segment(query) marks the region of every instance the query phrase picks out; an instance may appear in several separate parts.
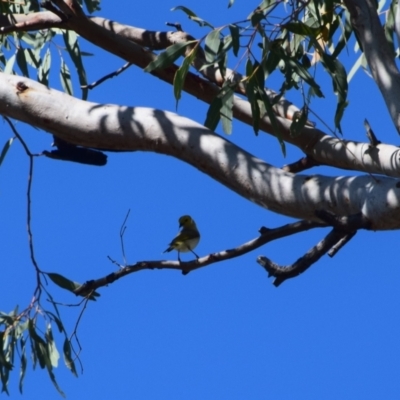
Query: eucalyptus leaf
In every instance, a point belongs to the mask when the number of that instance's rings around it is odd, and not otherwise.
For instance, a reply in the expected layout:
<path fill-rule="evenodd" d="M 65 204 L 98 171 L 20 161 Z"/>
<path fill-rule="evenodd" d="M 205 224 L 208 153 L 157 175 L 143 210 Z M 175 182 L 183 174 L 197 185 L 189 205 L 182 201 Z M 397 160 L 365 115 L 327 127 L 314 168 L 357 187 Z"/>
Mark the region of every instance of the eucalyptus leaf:
<path fill-rule="evenodd" d="M 171 11 L 173 11 L 180 10 L 187 14 L 188 17 L 192 20 L 197 23 L 202 27 L 207 26 L 211 28 L 212 29 L 214 29 L 214 25 L 213 27 L 211 24 L 199 17 L 192 11 L 188 8 L 184 6 L 178 6 L 171 9 Z"/>
<path fill-rule="evenodd" d="M 20 338 L 20 364 L 19 385 L 19 390 L 22 395 L 23 389 L 23 382 L 25 377 L 27 364 L 26 347 L 26 342 L 24 338 Z"/>
<path fill-rule="evenodd" d="M 14 140 L 14 138 L 9 138 L 4 145 L 0 155 L 0 167 L 6 155 Z"/>
<path fill-rule="evenodd" d="M 174 94 L 176 101 L 176 108 L 178 107 L 178 103 L 181 97 L 181 94 L 185 80 L 186 77 L 191 64 L 196 56 L 198 46 L 197 46 L 192 49 L 192 50 L 188 56 L 184 59 L 181 66 L 176 72 L 174 78 L 173 84 L 174 90 Z"/>
<path fill-rule="evenodd" d="M 316 38 L 322 33 L 323 27 L 315 28 L 313 28 L 302 22 L 298 21 L 294 22 L 290 22 L 284 25 L 284 28 L 293 33 Z"/>
<path fill-rule="evenodd" d="M 234 85 L 231 85 L 229 81 L 225 81 L 220 94 L 219 95 L 222 103 L 220 111 L 220 116 L 224 133 L 227 134 L 232 134 L 232 129 L 233 111 L 232 111 L 234 96 Z"/>
<path fill-rule="evenodd" d="M 146 72 L 150 72 L 157 68 L 162 69 L 166 68 L 174 63 L 177 59 L 185 54 L 186 47 L 195 43 L 197 41 L 193 40 L 193 41 L 184 42 L 180 42 L 170 46 L 163 52 L 158 55 L 155 60 L 154 60 L 143 70 Z"/>
<path fill-rule="evenodd" d="M 43 369 L 45 368 L 47 364 L 51 365 L 47 352 L 46 344 L 44 340 L 36 331 L 35 326 L 35 322 L 33 319 L 29 319 L 29 334 L 32 344 L 32 351 L 35 355 L 36 358 L 39 362 L 40 367 Z"/>
<path fill-rule="evenodd" d="M 47 327 L 45 334 L 46 341 L 47 345 L 47 349 L 52 367 L 55 368 L 58 366 L 58 361 L 60 357 L 59 353 L 56 347 L 56 346 L 52 332 L 51 324 L 48 324 Z"/>
<path fill-rule="evenodd" d="M 211 62 L 215 62 L 217 56 L 219 52 L 220 44 L 221 46 L 220 29 L 215 29 L 217 30 L 213 30 L 206 36 L 205 43 L 204 47 L 206 60 L 211 63 Z"/>
<path fill-rule="evenodd" d="M 253 125 L 253 129 L 256 135 L 258 135 L 259 127 L 259 123 L 261 115 L 259 106 L 256 95 L 256 81 L 253 75 L 254 70 L 253 65 L 249 58 L 246 63 L 246 74 L 248 78 L 246 86 L 246 94 L 251 107 L 252 113 Z"/>
<path fill-rule="evenodd" d="M 70 342 L 67 338 L 65 338 L 63 346 L 63 352 L 65 364 L 70 371 L 76 376 L 77 376 L 77 372 L 76 369 L 72 356 L 72 354 Z"/>
<path fill-rule="evenodd" d="M 344 14 L 344 25 L 340 18 L 339 20 L 341 29 L 341 35 L 338 40 L 336 44 L 336 46 L 332 54 L 332 58 L 336 58 L 347 45 L 351 36 L 353 32 L 353 30 L 350 19 L 350 13 L 346 10 Z"/>
<path fill-rule="evenodd" d="M 45 53 L 44 57 L 41 61 L 40 65 L 37 72 L 37 75 L 39 82 L 47 86 L 48 87 L 51 62 L 51 53 L 49 48 L 48 48 Z"/>
<path fill-rule="evenodd" d="M 61 59 L 60 78 L 61 84 L 63 88 L 66 93 L 72 96 L 73 94 L 73 90 L 71 76 L 69 69 L 67 65 L 63 59 Z"/>
<path fill-rule="evenodd" d="M 56 273 L 46 273 L 46 274 L 56 285 L 75 294 L 75 291 L 82 286 L 80 283 L 72 281 L 60 274 Z M 95 300 L 95 297 L 99 297 L 101 295 L 100 294 L 96 292 L 92 292 L 94 293 L 91 293 L 89 299 L 91 300 Z"/>
<path fill-rule="evenodd" d="M 25 50 L 24 48 L 24 53 L 26 61 L 30 66 L 36 69 L 39 68 L 40 64 L 40 61 L 39 52 L 36 52 L 30 48 L 26 48 Z"/>
<path fill-rule="evenodd" d="M 21 71 L 23 76 L 30 78 L 29 77 L 29 73 L 27 64 L 26 55 L 23 48 L 19 48 L 17 52 L 16 58 L 17 64 Z"/>
<path fill-rule="evenodd" d="M 220 112 L 222 105 L 222 99 L 217 96 L 216 96 L 211 103 L 208 109 L 206 117 L 204 124 L 207 128 L 213 131 L 215 131 L 218 124 L 220 120 Z"/>
<path fill-rule="evenodd" d="M 12 74 L 13 72 L 14 65 L 16 60 L 16 53 L 15 53 L 8 59 L 3 72 L 6 74 Z"/>
<path fill-rule="evenodd" d="M 90 14 L 96 11 L 101 10 L 100 5 L 100 0 L 84 0 L 84 2 Z"/>
<path fill-rule="evenodd" d="M 230 32 L 232 39 L 232 43 L 233 53 L 237 58 L 240 48 L 240 40 L 239 27 L 231 24 L 229 27 Z"/>
<path fill-rule="evenodd" d="M 65 45 L 68 52 L 75 67 L 77 72 L 80 85 L 82 88 L 82 99 L 86 101 L 88 94 L 86 72 L 83 63 L 78 40 L 78 35 L 72 30 L 66 30 L 63 35 Z"/>

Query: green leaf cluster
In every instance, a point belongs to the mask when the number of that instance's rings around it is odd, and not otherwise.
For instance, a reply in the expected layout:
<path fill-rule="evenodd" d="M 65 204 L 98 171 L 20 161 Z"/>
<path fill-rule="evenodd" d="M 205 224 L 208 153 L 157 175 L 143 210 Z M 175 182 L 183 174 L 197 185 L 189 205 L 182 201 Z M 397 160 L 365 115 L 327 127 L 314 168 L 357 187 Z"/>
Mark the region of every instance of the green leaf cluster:
<path fill-rule="evenodd" d="M 0 40 L 0 70 L 8 74 L 17 74 L 28 77 L 32 75 L 36 74 L 36 79 L 41 83 L 48 86 L 50 81 L 51 71 L 55 58 L 59 58 L 59 76 L 61 85 L 66 93 L 73 95 L 73 79 L 71 75 L 70 68 L 65 59 L 66 52 L 71 60 L 79 82 L 82 87 L 82 98 L 87 100 L 88 90 L 83 86 L 87 85 L 86 73 L 83 62 L 83 57 L 91 54 L 83 52 L 80 49 L 78 36 L 75 32 L 55 28 L 51 29 L 43 30 L 34 33 L 28 32 L 15 32 L 7 35 L 3 35 Z M 7 12 L 12 12 L 11 7 Z M 58 39 L 62 37 L 62 42 Z"/>
<path fill-rule="evenodd" d="M 55 378 L 54 369 L 58 366 L 58 362 L 60 357 L 53 334 L 53 325 L 54 323 L 59 333 L 64 334 L 64 347 L 63 351 L 65 364 L 71 371 L 75 375 L 77 375 L 73 358 L 71 356 L 71 346 L 57 309 L 55 305 L 56 313 L 44 310 L 39 313 L 37 309 L 32 308 L 19 313 L 17 308 L 8 313 L 0 312 L 0 378 L 2 386 L 2 392 L 9 394 L 8 386 L 10 373 L 17 365 L 19 360 L 19 389 L 22 394 L 24 381 L 28 364 L 28 355 L 29 349 L 32 362 L 33 370 L 38 366 L 42 369 L 47 370 L 50 379 L 59 393 L 65 398 L 65 395 L 59 386 Z"/>
<path fill-rule="evenodd" d="M 56 381 L 54 370 L 58 365 L 60 355 L 53 332 L 55 326 L 59 336 L 63 337 L 63 355 L 65 366 L 77 377 L 74 352 L 61 318 L 57 304 L 47 290 L 48 302 L 53 306 L 54 311 L 44 310 L 39 303 L 39 298 L 34 299 L 32 303 L 26 310 L 19 312 L 17 307 L 9 313 L 0 312 L 0 379 L 2 387 L 2 392 L 9 394 L 8 386 L 10 374 L 15 368 L 19 360 L 19 389 L 22 394 L 28 362 L 28 355 L 29 349 L 33 369 L 39 367 L 46 370 L 52 383 L 60 394 L 65 397 L 64 393 Z M 72 281 L 58 273 L 45 273 L 58 286 L 73 293 L 82 285 Z M 96 300 L 100 295 L 96 291 L 81 294 L 89 300 Z"/>
<path fill-rule="evenodd" d="M 363 55 L 355 63 L 349 75 L 339 58 L 344 49 L 348 50 L 348 44 L 353 34 L 349 13 L 342 3 L 331 0 L 315 0 L 296 4 L 292 11 L 288 10 L 283 3 L 276 0 L 263 0 L 246 20 L 216 28 L 187 7 L 181 6 L 172 9 L 183 11 L 192 21 L 211 30 L 199 43 L 203 43 L 206 62 L 202 68 L 213 67 L 219 68 L 221 75 L 225 77 L 228 61 L 228 54 L 231 53 L 239 59 L 239 64 L 246 59 L 246 79 L 242 81 L 246 86 L 246 96 L 251 105 L 253 116 L 253 127 L 256 134 L 259 129 L 259 119 L 266 113 L 270 118 L 275 130 L 279 132 L 271 101 L 264 93 L 265 82 L 273 73 L 281 72 L 282 82 L 276 100 L 292 90 L 299 90 L 303 93 L 304 102 L 301 112 L 294 116 L 291 130 L 293 135 L 301 134 L 304 125 L 308 123 L 308 110 L 313 96 L 324 97 L 320 84 L 316 80 L 317 69 L 320 64 L 332 79 L 333 92 L 337 97 L 337 106 L 333 118 L 335 128 L 341 133 L 341 121 L 348 103 L 348 81 L 360 65 L 367 69 Z M 222 119 L 224 132 L 231 133 L 232 127 L 230 121 L 233 95 L 240 92 L 232 82 L 224 82 L 214 100 L 210 105 L 205 124 L 211 129 L 215 129 Z M 383 14 L 386 18 L 385 31 L 389 43 L 394 50 L 394 20 L 397 4 L 393 1 L 389 6 L 388 12 Z M 192 53 L 185 58 L 179 78 L 174 86 L 175 97 L 179 100 L 185 74 L 196 55 Z M 257 71 L 257 79 L 249 74 L 249 70 Z M 379 4 L 380 11 L 386 0 L 382 0 Z M 308 95 L 306 95 L 305 86 L 308 86 Z M 240 67 L 236 66 L 234 71 L 239 71 Z M 261 55 L 255 50 L 261 49 Z M 264 82 L 260 81 L 264 73 Z M 228 7 L 234 3 L 229 1 Z M 262 40 L 257 42 L 257 36 Z"/>

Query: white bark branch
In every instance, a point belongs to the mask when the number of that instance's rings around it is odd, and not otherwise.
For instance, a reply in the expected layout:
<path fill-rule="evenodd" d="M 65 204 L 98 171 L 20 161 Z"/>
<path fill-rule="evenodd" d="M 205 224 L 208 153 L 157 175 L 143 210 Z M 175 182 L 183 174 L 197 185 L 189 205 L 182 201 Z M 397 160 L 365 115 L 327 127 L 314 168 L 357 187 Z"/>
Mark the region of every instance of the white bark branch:
<path fill-rule="evenodd" d="M 343 169 L 353 170 L 396 177 L 400 177 L 400 155 L 399 148 L 391 145 L 382 144 L 377 146 L 376 150 L 370 151 L 369 144 L 336 139 L 317 129 L 305 127 L 300 135 L 292 137 L 290 133 L 291 121 L 277 116 L 283 140 L 300 148 L 305 154 L 309 155 L 319 163 Z M 118 34 L 123 32 L 126 37 L 147 37 L 144 31 L 139 29 L 135 34 L 137 28 L 129 27 L 99 17 L 89 18 L 82 16 L 75 18 L 69 14 L 69 20 L 61 25 L 67 29 L 71 29 L 92 43 L 109 52 L 142 68 L 146 67 L 156 56 L 135 43 Z M 213 84 L 202 79 L 189 72 L 184 85 L 184 91 L 209 104 L 218 92 L 218 87 Z M 233 114 L 236 119 L 252 126 L 252 115 L 250 106 L 248 102 L 235 95 L 233 107 Z M 153 75 L 171 84 L 177 67 L 173 66 L 167 69 L 152 71 Z M 10 32 L 14 30 L 33 29 L 37 29 L 33 23 L 18 27 L 12 26 L 7 18 L 2 18 L 0 22 L 3 31 Z M 30 14 L 34 21 L 40 21 L 40 24 L 46 24 L 45 17 L 49 16 L 50 20 L 46 27 L 53 21 L 61 24 L 60 20 L 50 18 L 51 13 L 40 13 L 45 15 Z M 260 122 L 260 130 L 270 134 L 274 135 L 273 128 L 269 119 L 266 115 Z M 26 23 L 26 16 L 20 18 L 17 14 L 15 20 Z M 156 33 L 149 36 L 155 38 Z"/>
<path fill-rule="evenodd" d="M 183 43 L 197 39 L 183 31 L 171 32 L 151 31 L 110 21 L 99 17 L 93 17 L 90 19 L 100 25 L 107 27 L 117 34 L 151 50 L 163 50 L 172 45 L 178 43 Z M 204 68 L 207 63 L 203 49 L 200 46 L 193 61 L 192 65 L 203 77 L 221 87 L 227 78 L 228 79 L 237 83 L 236 92 L 246 97 L 246 84 L 243 80 L 244 76 L 236 71 L 226 67 L 225 76 L 222 76 L 220 69 L 217 65 L 210 65 Z M 278 102 L 272 107 L 278 116 L 292 120 L 295 114 L 301 111 L 300 109 L 284 98 L 280 98 Z M 266 89 L 266 93 L 272 103 L 277 93 L 270 89 Z M 186 52 L 187 56 L 190 52 L 192 47 L 188 46 Z M 311 122 L 307 122 L 309 126 L 315 126 Z"/>
<path fill-rule="evenodd" d="M 356 32 L 373 77 L 379 88 L 385 101 L 393 122 L 398 132 L 400 133 L 400 101 L 399 97 L 400 89 L 400 74 L 395 62 L 393 53 L 388 44 L 380 21 L 376 9 L 376 2 L 373 0 L 345 0 L 344 2 L 350 13 L 351 17 L 351 22 Z"/>
<path fill-rule="evenodd" d="M 277 104 L 278 118 L 283 140 L 296 146 L 309 155 L 317 162 L 343 169 L 354 170 L 396 177 L 400 177 L 400 149 L 396 146 L 381 144 L 375 150 L 371 149 L 368 143 L 364 143 L 338 139 L 328 135 L 318 129 L 306 126 L 300 135 L 293 137 L 290 133 L 291 117 L 298 108 L 285 100 Z M 164 32 L 158 32 L 146 31 L 142 29 L 124 25 L 95 16 L 91 21 L 123 37 L 146 46 L 156 48 L 162 47 L 173 41 L 173 37 Z M 235 118 L 252 126 L 252 115 L 250 103 L 234 95 L 233 114 Z M 204 86 L 203 82 L 195 87 L 190 86 L 191 75 L 187 80 L 188 85 L 184 89 L 205 102 L 210 103 L 210 97 L 205 95 L 199 88 Z M 260 122 L 260 130 L 270 134 L 275 135 L 270 119 L 265 115 Z M 129 60 L 138 66 L 137 60 Z M 213 95 L 217 93 L 217 88 L 213 88 Z M 287 116 L 290 120 L 281 117 Z M 183 32 L 177 32 L 177 36 Z"/>
<path fill-rule="evenodd" d="M 272 166 L 253 156 L 232 143 L 193 121 L 172 113 L 149 108 L 120 106 L 109 104 L 98 104 L 79 100 L 60 92 L 50 89 L 30 79 L 0 73 L 0 113 L 46 130 L 67 141 L 81 146 L 128 151 L 149 151 L 173 156 L 187 162 L 242 196 L 272 211 L 297 218 L 311 220 L 318 220 L 315 214 L 316 209 L 324 209 L 340 216 L 353 215 L 361 212 L 371 223 L 371 228 L 375 230 L 400 229 L 400 182 L 396 179 L 366 176 L 333 178 L 320 175 L 294 175 Z"/>

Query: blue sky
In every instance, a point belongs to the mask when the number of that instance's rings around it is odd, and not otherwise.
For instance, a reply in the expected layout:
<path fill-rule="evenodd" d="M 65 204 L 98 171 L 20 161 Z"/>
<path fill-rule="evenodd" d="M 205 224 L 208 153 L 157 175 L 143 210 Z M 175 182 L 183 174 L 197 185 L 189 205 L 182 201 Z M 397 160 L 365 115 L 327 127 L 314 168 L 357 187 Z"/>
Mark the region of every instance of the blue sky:
<path fill-rule="evenodd" d="M 328 232 L 321 229 L 277 241 L 242 257 L 202 269 L 185 276 L 175 271 L 145 271 L 131 275 L 100 290 L 101 296 L 96 303 L 89 303 L 79 327 L 79 338 L 83 348 L 80 357 L 85 370 L 76 379 L 61 362 L 55 376 L 69 399 L 215 399 L 333 400 L 338 399 L 400 399 L 399 295 L 398 284 L 400 277 L 397 249 L 398 232 L 361 232 L 332 259 L 324 257 L 306 273 L 275 288 L 263 269 L 255 261 L 260 254 L 282 264 L 292 263 Z M 256 237 L 260 226 L 277 227 L 293 220 L 269 212 L 235 194 L 192 167 L 170 157 L 147 153 L 109 154 L 107 167 L 98 168 L 40 158 L 36 159 L 33 187 L 33 226 L 36 256 L 43 271 L 56 272 L 80 282 L 105 276 L 116 269 L 107 256 L 122 262 L 119 229 L 127 211 L 131 210 L 125 237 L 127 262 L 177 257 L 175 253 L 161 254 L 177 231 L 179 217 L 184 214 L 193 215 L 203 236 L 196 252 L 201 255 L 230 248 Z M 30 263 L 26 230 L 26 188 L 28 161 L 20 145 L 15 142 L 0 170 L 0 195 L 2 288 L 0 310 L 9 311 L 19 304 L 21 308 L 29 304 L 35 285 L 34 269 Z M 232 8 L 227 10 L 228 0 L 216 0 L 212 4 L 188 0 L 184 3 L 156 0 L 150 3 L 104 2 L 98 15 L 131 25 L 156 30 L 165 30 L 165 22 L 181 22 L 184 29 L 195 35 L 204 34 L 180 12 L 169 12 L 173 6 L 185 5 L 216 26 L 243 19 L 257 4 L 237 0 Z M 132 66 L 120 76 L 104 83 L 89 94 L 90 101 L 153 107 L 175 112 L 173 88 Z M 379 93 L 371 79 L 360 70 L 350 85 L 350 104 L 342 124 L 345 138 L 365 141 L 363 121 L 366 116 L 380 140 L 397 145 L 399 141 Z M 297 160 L 301 152 L 288 146 L 288 156 L 283 157 L 276 139 L 262 133 L 256 138 L 251 127 L 236 122 L 231 140 L 270 163 L 278 166 Z M 89 82 L 94 81 L 123 65 L 122 61 L 82 41 L 81 49 L 96 54 L 85 60 Z M 30 366 L 24 385 L 24 399 L 60 399 L 44 371 L 32 371 Z M 17 122 L 17 128 L 35 153 L 50 148 L 52 137 Z M 177 112 L 201 123 L 205 120 L 207 106 L 184 93 Z M 313 108 L 332 126 L 336 99 L 331 93 L 331 84 L 320 75 L 327 99 L 314 101 Z M 61 307 L 65 325 L 72 331 L 80 311 L 78 307 Z M 58 301 L 70 304 L 78 300 L 50 283 L 48 288 Z M 12 398 L 19 398 L 16 370 L 9 386 Z M 348 173 L 327 168 L 311 171 L 331 175 L 342 175 Z M 4 143 L 12 134 L 4 123 L 0 139 Z M 342 59 L 348 70 L 355 58 L 350 46 L 348 60 Z M 60 88 L 55 72 L 52 87 Z"/>

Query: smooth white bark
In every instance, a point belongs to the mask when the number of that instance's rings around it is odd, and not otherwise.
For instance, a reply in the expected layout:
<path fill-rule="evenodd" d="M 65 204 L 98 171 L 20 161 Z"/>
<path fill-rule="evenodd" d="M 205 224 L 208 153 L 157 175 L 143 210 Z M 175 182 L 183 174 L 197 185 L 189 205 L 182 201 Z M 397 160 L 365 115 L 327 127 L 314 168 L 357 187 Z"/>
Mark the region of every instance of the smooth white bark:
<path fill-rule="evenodd" d="M 0 113 L 41 128 L 77 145 L 108 149 L 130 151 L 150 151 L 173 156 L 190 164 L 244 197 L 272 211 L 297 218 L 315 220 L 315 209 L 329 210 L 340 216 L 349 215 L 361 212 L 370 220 L 374 230 L 400 229 L 400 181 L 392 178 L 366 176 L 333 178 L 320 175 L 296 175 L 285 172 L 266 163 L 250 154 L 229 141 L 212 132 L 196 122 L 172 113 L 149 108 L 120 106 L 109 104 L 98 104 L 79 100 L 26 78 L 0 73 Z"/>
<path fill-rule="evenodd" d="M 100 17 L 87 18 L 83 14 L 77 22 L 72 14 L 66 21 L 62 21 L 50 12 L 31 13 L 27 16 L 16 14 L 11 17 L 3 15 L 0 19 L 0 30 L 8 32 L 36 30 L 57 26 L 76 31 L 79 35 L 96 45 L 142 68 L 155 59 L 155 54 L 145 50 L 132 41 L 151 48 L 165 47 L 165 42 L 169 43 L 168 32 L 154 32 L 120 24 Z M 280 116 L 290 116 L 298 109 L 285 100 L 276 105 L 279 124 L 283 140 L 296 146 L 319 163 L 343 169 L 354 170 L 396 177 L 400 177 L 400 156 L 398 147 L 382 144 L 371 152 L 368 143 L 361 143 L 338 139 L 327 135 L 322 131 L 306 126 L 300 135 L 293 137 L 290 133 L 291 120 Z M 218 90 L 216 86 L 189 73 L 183 89 L 197 98 L 208 103 L 212 101 Z M 247 124 L 252 126 L 251 104 L 235 95 L 232 110 L 235 118 Z M 172 84 L 175 68 L 170 69 L 153 71 L 154 75 Z M 274 129 L 268 117 L 264 116 L 260 121 L 260 130 L 274 135 Z M 15 20 L 16 24 L 11 23 Z"/>
<path fill-rule="evenodd" d="M 283 140 L 296 146 L 309 155 L 317 162 L 343 169 L 354 170 L 375 174 L 381 174 L 400 178 L 400 149 L 394 145 L 381 144 L 375 149 L 370 148 L 369 144 L 341 139 L 330 136 L 318 129 L 308 126 L 303 129 L 301 135 L 294 137 L 290 134 L 290 130 L 293 114 L 300 109 L 286 100 L 282 99 L 274 107 L 276 112 Z M 184 32 L 154 32 L 131 26 L 125 25 L 99 17 L 93 17 L 89 20 L 108 31 L 114 32 L 122 38 L 126 38 L 140 45 L 153 49 L 163 49 L 167 46 L 178 41 L 186 40 L 189 36 Z M 252 112 L 249 102 L 235 95 L 232 110 L 235 118 L 251 126 L 253 122 Z M 212 82 L 217 82 L 222 86 L 223 79 L 217 69 L 209 68 L 200 72 Z M 274 135 L 274 130 L 268 115 L 260 119 L 260 130 Z M 200 89 L 200 85 L 195 84 L 188 92 L 200 99 L 209 102 Z M 139 59 L 137 55 L 128 61 L 140 66 Z M 194 62 L 198 62 L 197 68 L 200 69 L 203 65 L 202 61 L 196 58 Z M 92 39 L 79 30 L 80 34 L 90 40 Z M 235 80 L 241 80 L 241 76 L 237 75 Z M 146 53 L 147 57 L 151 53 Z M 211 74 L 207 76 L 207 71 Z M 271 95 L 271 91 L 266 91 Z"/>
<path fill-rule="evenodd" d="M 393 53 L 388 44 L 380 21 L 377 12 L 375 0 L 345 0 L 345 4 L 350 12 L 353 28 L 357 31 L 359 40 L 373 77 L 378 86 L 385 101 L 394 125 L 400 134 L 400 103 L 399 99 L 400 87 L 400 73 L 395 62 Z"/>

